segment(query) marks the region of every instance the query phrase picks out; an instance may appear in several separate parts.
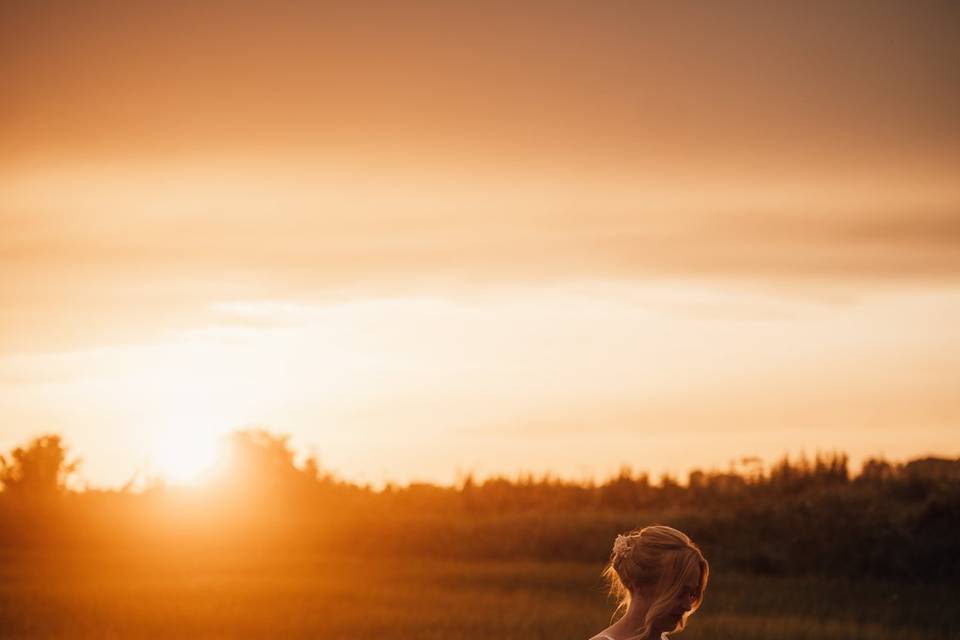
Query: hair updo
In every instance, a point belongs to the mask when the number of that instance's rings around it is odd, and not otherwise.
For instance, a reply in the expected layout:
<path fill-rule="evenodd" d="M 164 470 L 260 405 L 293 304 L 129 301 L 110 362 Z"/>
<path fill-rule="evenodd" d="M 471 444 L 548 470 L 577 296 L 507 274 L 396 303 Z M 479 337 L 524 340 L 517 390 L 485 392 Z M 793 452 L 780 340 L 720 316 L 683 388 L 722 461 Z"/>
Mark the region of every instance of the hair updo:
<path fill-rule="evenodd" d="M 610 560 L 603 574 L 609 583 L 611 594 L 618 599 L 618 606 L 614 615 L 622 609 L 626 610 L 635 594 L 642 593 L 651 601 L 640 634 L 648 633 L 652 623 L 671 609 L 685 582 L 699 570 L 699 584 L 692 607 L 679 623 L 680 630 L 684 626 L 687 616 L 700 606 L 709 575 L 709 566 L 701 551 L 686 534 L 671 527 L 660 525 L 654 525 L 616 536 Z"/>

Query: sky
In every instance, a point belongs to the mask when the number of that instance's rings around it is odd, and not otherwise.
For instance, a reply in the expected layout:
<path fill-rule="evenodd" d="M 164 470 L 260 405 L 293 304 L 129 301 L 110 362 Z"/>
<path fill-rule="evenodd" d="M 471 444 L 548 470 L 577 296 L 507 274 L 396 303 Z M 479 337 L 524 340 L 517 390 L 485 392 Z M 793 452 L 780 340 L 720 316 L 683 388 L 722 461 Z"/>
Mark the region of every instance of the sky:
<path fill-rule="evenodd" d="M 0 33 L 0 452 L 47 431 L 64 435 L 91 486 L 116 486 L 151 473 L 185 477 L 208 461 L 220 433 L 256 424 L 290 436 L 294 447 L 346 478 L 362 482 L 454 481 L 464 474 L 552 473 L 573 478 L 602 477 L 625 464 L 657 473 L 728 467 L 732 460 L 843 449 L 857 462 L 867 456 L 960 455 L 960 105 L 960 13 L 951 2 L 726 3 L 544 2 L 102 2 L 3 3 Z"/>

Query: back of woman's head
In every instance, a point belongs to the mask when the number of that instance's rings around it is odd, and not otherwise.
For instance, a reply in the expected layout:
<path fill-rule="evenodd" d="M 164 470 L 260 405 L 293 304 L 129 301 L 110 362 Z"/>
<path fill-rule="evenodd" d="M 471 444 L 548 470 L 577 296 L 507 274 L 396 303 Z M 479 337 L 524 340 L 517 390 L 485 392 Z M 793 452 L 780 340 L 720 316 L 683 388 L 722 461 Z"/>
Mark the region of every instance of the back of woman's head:
<path fill-rule="evenodd" d="M 648 606 L 641 634 L 648 633 L 655 621 L 662 619 L 673 610 L 687 585 L 695 584 L 696 588 L 691 594 L 691 603 L 686 613 L 679 622 L 678 629 L 682 629 L 688 616 L 700 606 L 709 575 L 709 566 L 701 551 L 687 535 L 676 529 L 662 525 L 653 525 L 617 536 L 609 563 L 603 574 L 610 584 L 611 593 L 619 600 L 617 611 L 628 608 L 632 598 L 643 597 Z"/>

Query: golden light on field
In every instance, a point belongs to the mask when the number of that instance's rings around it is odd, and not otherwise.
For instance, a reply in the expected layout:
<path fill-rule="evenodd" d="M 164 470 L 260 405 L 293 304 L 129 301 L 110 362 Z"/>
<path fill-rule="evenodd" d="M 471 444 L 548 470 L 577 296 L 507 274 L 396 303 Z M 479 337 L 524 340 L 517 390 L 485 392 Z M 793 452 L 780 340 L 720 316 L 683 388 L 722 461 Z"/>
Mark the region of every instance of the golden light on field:
<path fill-rule="evenodd" d="M 960 1 L 842 0 L 838 2 L 569 0 L 452 1 L 0 0 L 0 636 L 14 638 L 400 638 L 407 640 L 654 638 L 708 581 L 704 607 L 683 639 L 955 640 L 960 510 Z M 698 555 L 669 544 L 679 571 L 617 613 L 598 579 L 620 577 L 625 594 L 642 586 L 647 544 L 670 532 L 617 535 L 654 522 L 681 528 L 710 560 L 709 580 Z"/>

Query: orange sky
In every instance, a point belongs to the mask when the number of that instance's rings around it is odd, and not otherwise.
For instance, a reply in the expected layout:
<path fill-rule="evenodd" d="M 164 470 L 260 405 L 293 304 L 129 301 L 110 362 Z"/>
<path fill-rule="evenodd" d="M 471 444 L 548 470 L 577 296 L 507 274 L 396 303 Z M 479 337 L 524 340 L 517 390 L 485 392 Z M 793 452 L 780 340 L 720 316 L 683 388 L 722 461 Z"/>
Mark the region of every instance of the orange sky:
<path fill-rule="evenodd" d="M 545 2 L 505 3 L 166 3 L 108 2 L 4 5 L 0 10 L 0 172 L 0 405 L 2 450 L 49 429 L 66 435 L 94 483 L 117 483 L 155 462 L 158 449 L 197 446 L 225 428 L 258 422 L 288 433 L 348 478 L 452 480 L 457 470 L 604 473 L 625 462 L 657 471 L 726 464 L 734 456 L 842 448 L 856 455 L 958 454 L 960 354 L 960 139 L 955 114 L 960 112 L 960 16 L 951 3 L 842 2 L 827 8 L 740 1 L 721 5 Z"/>

